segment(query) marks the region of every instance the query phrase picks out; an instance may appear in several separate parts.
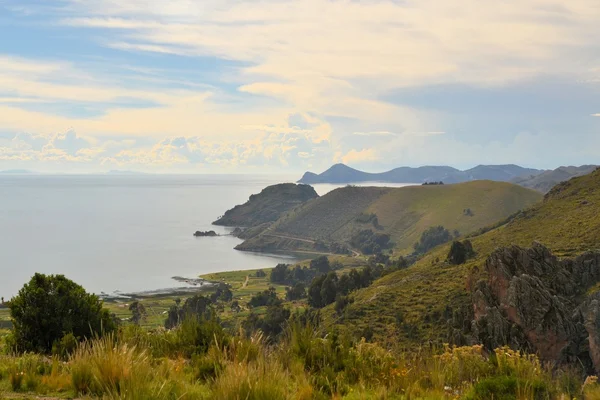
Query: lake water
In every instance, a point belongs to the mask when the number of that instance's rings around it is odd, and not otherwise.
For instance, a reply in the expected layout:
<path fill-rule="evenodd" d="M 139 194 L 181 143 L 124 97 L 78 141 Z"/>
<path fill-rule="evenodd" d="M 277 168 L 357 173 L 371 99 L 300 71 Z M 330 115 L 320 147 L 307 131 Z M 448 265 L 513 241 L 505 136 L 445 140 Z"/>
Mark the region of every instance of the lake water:
<path fill-rule="evenodd" d="M 0 175 L 0 296 L 11 297 L 37 272 L 49 274 L 63 274 L 95 293 L 132 292 L 178 287 L 182 284 L 172 280 L 173 276 L 193 278 L 204 273 L 274 267 L 279 262 L 294 262 L 290 257 L 249 253 L 232 250 L 241 240 L 230 236 L 207 238 L 195 238 L 192 234 L 197 230 L 214 230 L 221 234 L 228 233 L 228 228 L 212 226 L 211 222 L 235 205 L 245 202 L 251 194 L 259 192 L 268 185 L 292 181 L 297 177 L 275 176 L 208 175 L 88 175 L 66 176 L 30 175 Z M 315 185 L 315 189 L 321 195 L 342 185 Z"/>

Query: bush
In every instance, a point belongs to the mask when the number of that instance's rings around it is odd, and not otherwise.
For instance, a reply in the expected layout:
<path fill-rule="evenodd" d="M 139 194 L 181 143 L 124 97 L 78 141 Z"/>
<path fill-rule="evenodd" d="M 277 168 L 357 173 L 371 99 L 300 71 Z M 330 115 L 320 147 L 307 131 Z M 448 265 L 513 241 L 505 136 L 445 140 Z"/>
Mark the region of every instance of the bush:
<path fill-rule="evenodd" d="M 317 258 L 310 261 L 310 268 L 317 271 L 318 273 L 322 273 L 323 274 L 328 273 L 331 269 L 330 265 L 329 260 L 326 256 L 321 256 Z"/>
<path fill-rule="evenodd" d="M 292 288 L 286 288 L 286 300 L 290 301 L 299 300 L 306 297 L 306 292 L 305 287 L 303 283 L 299 283 L 295 284 Z"/>
<path fill-rule="evenodd" d="M 62 338 L 65 334 L 70 333 L 79 338 L 88 338 L 114 330 L 115 326 L 109 314 L 98 297 L 88 293 L 79 285 L 61 275 L 47 275 L 36 273 L 32 278 L 9 303 L 10 311 L 14 326 L 13 330 L 16 348 L 20 352 L 31 351 L 46 353 L 51 352 L 54 343 Z"/>
<path fill-rule="evenodd" d="M 276 291 L 274 287 L 269 287 L 269 289 L 258 293 L 252 297 L 248 304 L 250 307 L 254 307 L 267 306 L 277 304 L 282 302 L 277 297 Z"/>
<path fill-rule="evenodd" d="M 175 305 L 170 308 L 164 325 L 166 329 L 171 329 L 177 326 L 183 321 L 187 319 L 201 319 L 210 320 L 214 314 L 211 304 L 211 300 L 201 295 L 197 295 L 187 299 L 182 307 L 180 309 L 178 300 Z"/>
<path fill-rule="evenodd" d="M 62 337 L 60 341 L 55 342 L 52 349 L 52 354 L 57 356 L 63 359 L 67 359 L 76 349 L 79 342 L 77 338 L 71 333 L 70 333 Z"/>
<path fill-rule="evenodd" d="M 486 378 L 475 384 L 470 392 L 465 398 L 469 400 L 486 400 L 490 399 L 501 400 L 515 400 L 524 398 L 538 400 L 543 400 L 552 398 L 551 392 L 547 385 L 542 381 L 528 381 L 512 376 L 495 376 Z"/>
<path fill-rule="evenodd" d="M 370 229 L 362 230 L 357 233 L 351 238 L 350 243 L 353 247 L 359 249 L 365 254 L 375 254 L 380 252 L 384 249 L 390 247 L 390 236 L 386 234 L 375 233 Z"/>
<path fill-rule="evenodd" d="M 255 274 L 256 277 L 259 278 L 266 277 L 266 273 L 261 269 L 262 270 L 257 270 Z"/>
<path fill-rule="evenodd" d="M 436 227 L 431 227 L 424 231 L 420 238 L 419 242 L 415 243 L 414 248 L 416 253 L 423 254 L 427 252 L 433 248 L 445 243 L 449 242 L 453 238 L 451 233 L 447 229 L 442 226 L 438 226 Z"/>
<path fill-rule="evenodd" d="M 468 239 L 462 242 L 458 241 L 454 241 L 452 244 L 447 257 L 447 261 L 454 265 L 459 265 L 463 264 L 470 258 L 474 255 L 472 244 Z"/>

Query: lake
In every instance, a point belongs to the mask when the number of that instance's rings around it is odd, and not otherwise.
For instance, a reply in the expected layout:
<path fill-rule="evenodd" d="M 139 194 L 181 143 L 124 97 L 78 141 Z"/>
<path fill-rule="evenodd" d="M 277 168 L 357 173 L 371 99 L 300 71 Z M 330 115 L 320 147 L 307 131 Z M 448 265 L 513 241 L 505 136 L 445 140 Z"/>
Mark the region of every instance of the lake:
<path fill-rule="evenodd" d="M 222 235 L 228 233 L 230 229 L 210 224 L 229 208 L 246 201 L 251 194 L 259 192 L 268 185 L 293 181 L 296 176 L 186 175 L 0 175 L 0 295 L 7 299 L 16 294 L 35 272 L 50 274 L 63 274 L 94 293 L 135 292 L 183 286 L 171 278 L 175 276 L 193 278 L 206 273 L 233 270 L 243 270 L 273 267 L 280 262 L 290 263 L 296 260 L 284 256 L 241 252 L 232 249 L 242 241 L 232 236 L 197 238 L 192 235 L 197 230 L 214 230 Z M 342 185 L 313 185 L 320 195 Z"/>

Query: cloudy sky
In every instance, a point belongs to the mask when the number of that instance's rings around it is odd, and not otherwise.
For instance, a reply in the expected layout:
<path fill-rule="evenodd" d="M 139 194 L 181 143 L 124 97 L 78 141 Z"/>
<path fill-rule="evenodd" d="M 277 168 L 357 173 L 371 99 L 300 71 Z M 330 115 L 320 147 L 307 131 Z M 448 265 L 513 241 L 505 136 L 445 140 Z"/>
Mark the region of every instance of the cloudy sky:
<path fill-rule="evenodd" d="M 169 172 L 321 171 L 336 161 L 372 171 L 403 165 L 449 165 L 460 167 L 506 162 L 548 169 L 567 164 L 600 163 L 600 2 L 596 0 L 507 0 L 503 1 L 455 0 L 332 1 L 328 0 L 0 0 L 0 169 L 31 169 L 39 171 L 90 172 L 117 169 Z"/>

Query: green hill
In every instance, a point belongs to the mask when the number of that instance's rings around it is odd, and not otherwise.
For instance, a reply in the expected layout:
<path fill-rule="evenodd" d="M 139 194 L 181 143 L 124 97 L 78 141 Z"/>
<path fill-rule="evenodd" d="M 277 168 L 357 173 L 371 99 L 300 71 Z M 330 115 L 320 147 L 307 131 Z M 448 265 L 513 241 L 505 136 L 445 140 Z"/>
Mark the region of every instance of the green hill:
<path fill-rule="evenodd" d="M 582 260 L 567 261 L 557 267 L 553 257 L 543 249 L 526 250 L 510 247 L 503 251 L 512 257 L 493 251 L 503 246 L 516 245 L 529 248 L 535 240 L 560 257 L 572 257 L 600 247 L 600 169 L 591 174 L 573 179 L 558 185 L 549 192 L 542 201 L 517 215 L 504 225 L 471 238 L 476 256 L 465 264 L 456 266 L 445 262 L 450 245 L 439 246 L 410 268 L 392 273 L 376 281 L 369 287 L 355 292 L 352 296 L 352 302 L 340 317 L 331 306 L 325 309 L 323 314 L 328 325 L 334 325 L 359 335 L 366 330 L 371 330 L 380 341 L 387 341 L 391 344 L 399 342 L 409 346 L 431 340 L 437 342 L 459 342 L 465 338 L 456 337 L 457 332 L 472 330 L 473 306 L 472 292 L 478 281 L 489 278 L 488 271 L 491 263 L 500 260 L 509 260 L 516 254 L 517 264 L 538 257 L 538 261 L 533 262 L 535 274 L 539 274 L 541 288 L 563 278 Z M 592 285 L 599 274 L 595 272 L 587 272 L 586 286 L 574 287 L 564 302 L 572 306 L 581 302 L 585 287 Z M 559 289 L 551 289 L 548 299 L 564 298 Z M 524 306 L 533 308 L 533 302 L 539 299 L 532 293 Z M 544 274 L 545 267 L 547 271 L 564 268 L 563 272 Z M 588 268 L 599 268 L 588 260 L 583 263 Z M 499 262 L 502 268 L 510 271 L 513 266 Z M 497 331 L 502 333 L 501 326 L 496 326 Z"/>
<path fill-rule="evenodd" d="M 315 243 L 337 243 L 349 246 L 352 237 L 360 231 L 369 229 L 377 233 L 389 235 L 396 251 L 405 253 L 412 251 L 412 247 L 426 229 L 440 224 L 449 230 L 466 234 L 505 218 L 521 209 L 527 208 L 543 197 L 540 193 L 508 183 L 487 181 L 474 181 L 466 183 L 451 185 L 410 186 L 401 188 L 357 187 L 350 186 L 338 189 L 311 201 L 285 214 L 265 231 L 257 232 L 237 248 L 242 250 L 271 251 L 316 250 Z"/>
<path fill-rule="evenodd" d="M 266 223 L 272 222 L 276 220 L 284 213 L 298 206 L 307 201 L 318 197 L 318 195 L 311 186 L 300 184 L 286 183 L 267 187 L 258 194 L 251 195 L 248 201 L 242 205 L 239 205 L 225 212 L 226 213 L 212 224 L 217 225 L 241 227 L 254 227 Z"/>

